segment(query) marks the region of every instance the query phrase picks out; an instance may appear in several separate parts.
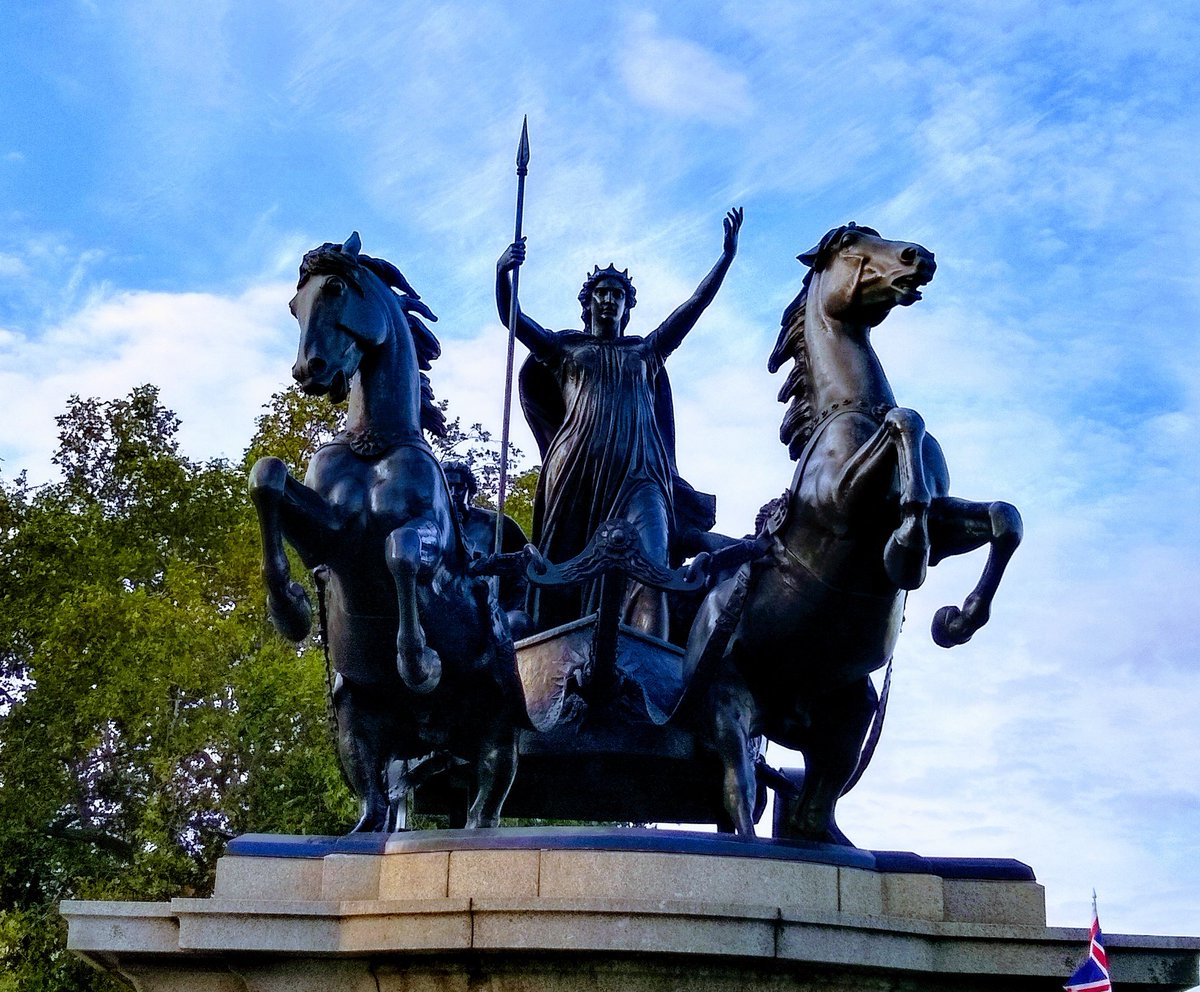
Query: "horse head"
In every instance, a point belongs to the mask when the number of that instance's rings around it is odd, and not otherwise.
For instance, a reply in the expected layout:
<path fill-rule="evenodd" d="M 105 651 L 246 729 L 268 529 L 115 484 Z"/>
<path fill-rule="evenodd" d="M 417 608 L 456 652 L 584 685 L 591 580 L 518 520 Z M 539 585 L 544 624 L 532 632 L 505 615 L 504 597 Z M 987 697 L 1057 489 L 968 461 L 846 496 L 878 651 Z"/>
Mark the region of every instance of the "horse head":
<path fill-rule="evenodd" d="M 779 432 L 793 459 L 798 459 L 827 404 L 852 398 L 873 404 L 893 402 L 885 378 L 870 348 L 867 331 L 881 323 L 895 306 L 909 306 L 922 298 L 921 287 L 931 280 L 936 269 L 934 254 L 919 244 L 883 239 L 876 230 L 851 223 L 828 231 L 813 248 L 796 257 L 808 268 L 799 294 L 785 310 L 778 339 L 768 361 L 768 370 L 775 374 L 789 359 L 795 362 L 778 394 L 780 402 L 791 402 Z M 809 324 L 837 334 L 816 334 L 810 344 Z M 840 349 L 832 340 L 853 344 L 849 349 Z"/>
<path fill-rule="evenodd" d="M 895 306 L 909 306 L 923 298 L 920 289 L 932 279 L 937 266 L 933 253 L 917 243 L 885 240 L 875 230 L 850 223 L 829 231 L 814 248 L 797 257 L 809 269 L 804 282 L 805 292 L 817 296 L 813 301 L 830 317 L 849 323 L 864 323 L 870 327 L 878 326 Z"/>
<path fill-rule="evenodd" d="M 361 254 L 361 241 L 356 231 L 344 244 L 327 243 L 304 255 L 297 290 L 289 306 L 302 328 L 297 359 L 291 371 L 303 390 L 311 395 L 328 394 L 335 403 L 345 399 L 365 354 L 394 339 L 400 344 L 402 365 L 411 366 L 415 378 L 417 368 L 430 369 L 430 362 L 440 354 L 438 342 L 415 314 L 436 320 L 399 270 L 389 262 Z"/>

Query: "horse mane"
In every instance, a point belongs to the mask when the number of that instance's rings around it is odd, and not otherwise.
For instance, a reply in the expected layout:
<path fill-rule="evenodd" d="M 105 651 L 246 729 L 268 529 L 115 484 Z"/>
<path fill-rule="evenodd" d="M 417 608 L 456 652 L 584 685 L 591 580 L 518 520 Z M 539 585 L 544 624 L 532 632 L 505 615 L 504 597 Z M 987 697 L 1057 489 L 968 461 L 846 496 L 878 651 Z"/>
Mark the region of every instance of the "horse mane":
<path fill-rule="evenodd" d="M 813 409 L 811 391 L 809 387 L 809 358 L 804 332 L 807 298 L 812 269 L 806 275 L 803 287 L 798 295 L 786 308 L 781 319 L 781 329 L 776 343 L 768 361 L 768 371 L 774 375 L 789 358 L 794 362 L 777 396 L 779 403 L 790 403 L 781 424 L 779 435 L 793 460 L 798 459 L 815 426 L 816 413 Z"/>
<path fill-rule="evenodd" d="M 397 267 L 390 262 L 362 254 L 341 244 L 327 243 L 305 254 L 300 266 L 298 289 L 314 274 L 337 274 L 348 280 L 358 291 L 363 292 L 359 275 L 364 269 L 374 275 L 391 291 L 390 295 L 405 317 L 413 340 L 420 373 L 421 427 L 437 437 L 444 437 L 447 429 L 444 413 L 436 403 L 428 372 L 441 353 L 440 342 L 420 317 L 436 322 L 437 318 L 420 297 Z M 357 234 L 351 237 L 357 243 Z"/>
<path fill-rule="evenodd" d="M 397 267 L 388 261 L 359 254 L 358 259 L 362 265 L 377 276 L 387 286 L 393 290 L 398 305 L 405 315 L 412 334 L 420 371 L 421 413 L 421 427 L 437 437 L 445 437 L 447 429 L 444 413 L 436 403 L 430 379 L 427 373 L 441 353 L 440 342 L 417 314 L 435 322 L 437 318 L 423 302 Z"/>
<path fill-rule="evenodd" d="M 869 227 L 857 225 L 854 221 L 827 231 L 815 247 L 797 257 L 807 268 L 800 293 L 789 305 L 782 314 L 780 334 L 768 361 L 768 372 L 775 374 L 786 360 L 795 362 L 777 396 L 780 403 L 790 402 L 780 428 L 780 439 L 786 446 L 793 461 L 799 459 L 815 427 L 819 411 L 813 411 L 811 385 L 809 379 L 810 364 L 804 332 L 807 298 L 813 274 L 824 269 L 841 246 L 846 232 L 857 231 L 879 238 L 879 232 Z"/>

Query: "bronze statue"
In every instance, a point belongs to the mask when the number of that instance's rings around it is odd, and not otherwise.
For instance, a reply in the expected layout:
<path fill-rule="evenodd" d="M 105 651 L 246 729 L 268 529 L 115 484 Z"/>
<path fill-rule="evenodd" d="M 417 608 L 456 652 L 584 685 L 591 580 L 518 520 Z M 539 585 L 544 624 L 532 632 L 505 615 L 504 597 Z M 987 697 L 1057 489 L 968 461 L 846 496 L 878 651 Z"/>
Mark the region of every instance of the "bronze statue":
<path fill-rule="evenodd" d="M 779 398 L 790 402 L 780 434 L 797 464 L 791 488 L 762 531 L 770 554 L 719 583 L 705 600 L 690 635 L 687 662 L 709 680 L 704 712 L 724 768 L 724 803 L 738 833 L 752 837 L 757 734 L 805 754 L 805 772 L 792 831 L 809 840 L 849 844 L 835 822 L 835 803 L 854 778 L 878 702 L 868 674 L 888 663 L 901 627 L 906 592 L 923 584 L 927 566 L 989 544 L 989 557 L 979 582 L 961 607 L 944 606 L 933 619 L 932 638 L 943 647 L 964 643 L 988 620 L 991 602 L 1008 561 L 1022 537 L 1021 515 L 1007 502 L 970 502 L 949 496 L 948 472 L 941 450 L 916 412 L 898 406 L 868 337 L 894 307 L 914 304 L 935 272 L 934 256 L 920 245 L 884 240 L 873 230 L 851 224 L 831 231 L 799 260 L 809 267 L 801 292 L 785 312 L 769 370 L 794 361 Z"/>
<path fill-rule="evenodd" d="M 468 551 L 475 557 L 486 557 L 494 553 L 513 554 L 521 552 L 527 545 L 527 538 L 520 526 L 513 518 L 505 514 L 499 524 L 502 544 L 496 549 L 497 511 L 474 505 L 474 499 L 478 489 L 478 483 L 468 462 L 453 458 L 442 460 L 442 466 L 452 503 L 457 514 Z M 531 627 L 530 619 L 524 611 L 527 583 L 523 574 L 512 573 L 498 576 L 499 604 L 508 617 L 510 630 L 514 639 L 523 636 Z"/>
<path fill-rule="evenodd" d="M 449 752 L 474 766 L 475 789 L 466 820 L 468 826 L 495 826 L 516 769 L 515 715 L 520 700 L 512 641 L 486 579 L 468 576 L 468 551 L 443 473 L 421 429 L 445 429 L 423 371 L 441 353 L 439 343 L 419 317 L 436 319 L 393 264 L 361 254 L 357 232 L 343 244 L 326 244 L 305 255 L 291 309 L 300 324 L 299 354 L 292 373 L 306 393 L 349 401 L 345 430 L 314 454 L 304 485 L 290 476 L 282 460 L 264 457 L 250 471 L 250 492 L 260 518 L 269 613 L 277 629 L 293 640 L 302 640 L 310 630 L 311 608 L 303 588 L 291 579 L 284 538 L 319 577 L 327 651 L 336 675 L 332 692 L 341 764 L 363 805 L 357 831 L 386 831 L 399 825 L 406 784 L 405 762 L 434 752 Z"/>
<path fill-rule="evenodd" d="M 524 314 L 514 301 L 508 276 L 525 258 L 524 237 L 509 246 L 497 262 L 496 301 L 502 321 L 515 315 L 514 333 L 531 352 L 520 373 L 521 402 L 544 462 L 535 500 L 533 539 L 540 552 L 552 562 L 564 562 L 581 553 L 602 522 L 617 517 L 632 523 L 651 561 L 658 565 L 677 564 L 685 552 L 688 534 L 710 530 L 715 518 L 715 499 L 692 489 L 679 476 L 675 466 L 673 408 L 664 364 L 714 298 L 735 255 L 743 212 L 735 208 L 725 216 L 723 253 L 693 295 L 645 338 L 624 334 L 637 295 L 626 271 L 595 268 L 579 292 L 585 331 L 550 332 Z M 530 610 L 539 631 L 575 620 L 598 609 L 598 582 L 576 589 L 531 589 Z M 668 637 L 668 611 L 664 592 L 635 585 L 624 608 L 625 619 L 633 626 L 661 639 Z"/>

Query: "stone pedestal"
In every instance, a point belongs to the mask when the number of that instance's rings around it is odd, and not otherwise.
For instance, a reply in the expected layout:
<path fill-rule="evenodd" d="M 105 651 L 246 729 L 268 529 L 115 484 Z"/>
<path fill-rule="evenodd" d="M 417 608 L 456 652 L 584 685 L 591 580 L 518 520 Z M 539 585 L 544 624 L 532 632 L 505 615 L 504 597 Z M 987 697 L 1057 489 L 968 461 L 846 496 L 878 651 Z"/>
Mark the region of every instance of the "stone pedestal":
<path fill-rule="evenodd" d="M 98 966 L 122 974 L 140 990 L 204 990 L 208 992 L 479 992 L 665 992 L 933 990 L 1058 990 L 1087 947 L 1086 929 L 1046 928 L 1043 890 L 1027 867 L 1012 861 L 942 859 L 657 830 L 540 829 L 448 831 L 332 838 L 241 837 L 219 863 L 214 895 L 207 899 L 174 899 L 168 903 L 64 902 L 70 948 Z M 1200 938 L 1107 936 L 1113 979 L 1119 989 L 1188 989 L 1200 982 Z"/>

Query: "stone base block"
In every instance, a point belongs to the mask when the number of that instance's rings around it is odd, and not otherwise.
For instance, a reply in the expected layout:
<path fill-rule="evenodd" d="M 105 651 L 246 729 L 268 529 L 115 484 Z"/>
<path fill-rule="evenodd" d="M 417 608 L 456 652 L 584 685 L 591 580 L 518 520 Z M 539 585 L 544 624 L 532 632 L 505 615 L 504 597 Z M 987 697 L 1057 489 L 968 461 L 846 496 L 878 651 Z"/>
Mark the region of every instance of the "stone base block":
<path fill-rule="evenodd" d="M 447 831 L 345 838 L 239 837 L 220 861 L 213 897 L 157 903 L 64 902 L 71 949 L 100 967 L 119 972 L 141 990 L 427 992 L 559 992 L 666 992 L 901 990 L 1058 990 L 1087 946 L 1086 930 L 1046 928 L 1043 890 L 1026 866 L 1008 861 L 926 859 L 903 853 L 854 851 L 800 843 L 752 842 L 672 831 L 561 829 Z M 1110 959 L 1117 988 L 1185 990 L 1200 983 L 1200 939 L 1108 936 Z"/>

